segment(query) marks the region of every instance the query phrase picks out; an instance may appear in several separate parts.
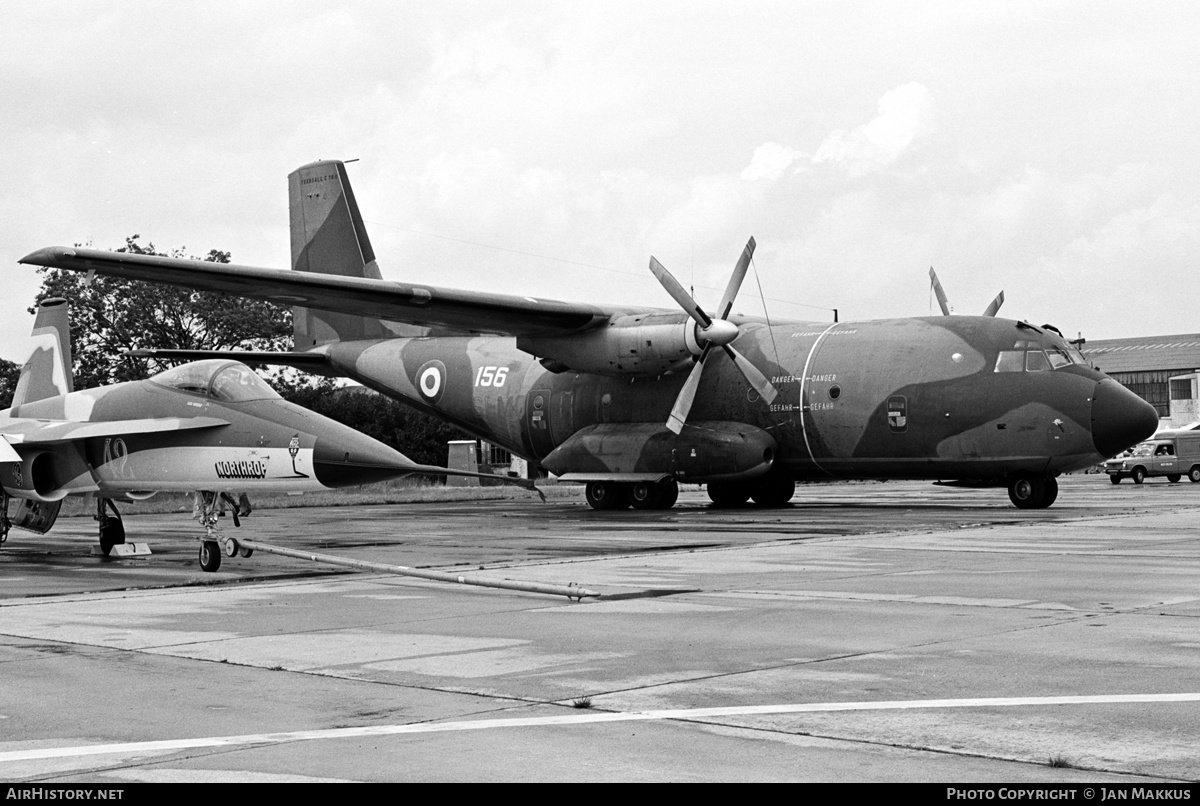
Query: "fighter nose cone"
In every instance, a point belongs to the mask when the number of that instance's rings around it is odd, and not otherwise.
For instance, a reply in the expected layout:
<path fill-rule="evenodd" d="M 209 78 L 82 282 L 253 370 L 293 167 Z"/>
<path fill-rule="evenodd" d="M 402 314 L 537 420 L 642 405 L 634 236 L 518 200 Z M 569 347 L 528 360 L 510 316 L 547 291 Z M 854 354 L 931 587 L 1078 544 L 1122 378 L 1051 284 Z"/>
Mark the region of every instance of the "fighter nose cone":
<path fill-rule="evenodd" d="M 1159 419 L 1155 408 L 1114 380 L 1107 378 L 1098 383 L 1093 398 L 1091 424 L 1094 444 L 1100 454 L 1109 457 L 1151 436 L 1158 429 Z"/>
<path fill-rule="evenodd" d="M 374 483 L 412 473 L 414 463 L 402 454 L 372 438 L 347 428 L 345 432 L 333 436 L 323 435 L 317 439 L 314 446 L 313 461 L 316 478 L 322 485 L 332 488 Z"/>

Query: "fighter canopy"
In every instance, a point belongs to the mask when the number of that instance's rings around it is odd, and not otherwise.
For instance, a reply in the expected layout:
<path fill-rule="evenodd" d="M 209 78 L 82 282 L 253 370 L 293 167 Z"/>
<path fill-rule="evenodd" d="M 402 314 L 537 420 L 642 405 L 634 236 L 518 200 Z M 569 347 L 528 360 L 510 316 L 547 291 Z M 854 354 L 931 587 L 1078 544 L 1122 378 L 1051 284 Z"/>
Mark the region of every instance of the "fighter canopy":
<path fill-rule="evenodd" d="M 213 359 L 181 365 L 160 373 L 149 379 L 152 383 L 170 388 L 200 394 L 220 401 L 237 402 L 282 398 L 275 390 L 244 364 L 226 359 Z"/>
<path fill-rule="evenodd" d="M 695 334 L 696 341 L 703 349 L 677 398 L 667 423 L 667 428 L 677 434 L 681 432 L 694 401 L 707 357 L 714 346 L 724 350 L 750 385 L 769 405 L 775 398 L 778 392 L 754 365 L 730 345 L 741 333 L 739 326 L 727 320 L 747 270 L 756 245 L 755 240 L 751 237 L 739 258 L 721 299 L 716 319 L 710 318 L 662 264 L 651 256 L 650 269 L 665 289 L 697 324 Z"/>

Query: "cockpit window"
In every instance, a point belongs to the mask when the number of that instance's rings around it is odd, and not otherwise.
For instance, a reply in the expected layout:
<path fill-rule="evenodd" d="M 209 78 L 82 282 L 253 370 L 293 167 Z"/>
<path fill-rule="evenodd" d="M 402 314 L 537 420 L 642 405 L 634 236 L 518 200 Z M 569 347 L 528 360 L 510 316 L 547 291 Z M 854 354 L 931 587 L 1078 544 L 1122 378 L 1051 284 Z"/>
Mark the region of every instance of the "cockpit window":
<path fill-rule="evenodd" d="M 243 364 L 233 364 L 215 373 L 211 385 L 211 395 L 217 399 L 229 401 L 244 401 L 279 398 L 278 394 L 254 372 Z"/>
<path fill-rule="evenodd" d="M 1054 370 L 1073 363 L 1069 354 L 1065 351 L 1057 347 L 1049 347 L 1046 352 L 1048 358 L 1051 366 Z"/>
<path fill-rule="evenodd" d="M 1024 351 L 1000 351 L 995 368 L 995 372 L 1021 372 L 1024 367 Z"/>
<path fill-rule="evenodd" d="M 265 399 L 276 399 L 281 396 L 245 365 L 220 359 L 185 364 L 160 373 L 150 379 L 155 384 L 197 394 L 219 400 L 236 402 Z"/>
<path fill-rule="evenodd" d="M 1058 346 L 1051 345 L 1043 347 L 1039 342 L 1028 340 L 1018 340 L 1013 344 L 1013 349 L 1000 351 L 995 366 L 995 372 L 1036 372 L 1054 370 L 1076 363 L 1086 364 L 1081 353 L 1073 349 L 1064 349 Z"/>
<path fill-rule="evenodd" d="M 1025 370 L 1029 372 L 1048 371 L 1051 369 L 1050 363 L 1045 353 L 1039 350 L 1028 350 L 1026 354 Z"/>

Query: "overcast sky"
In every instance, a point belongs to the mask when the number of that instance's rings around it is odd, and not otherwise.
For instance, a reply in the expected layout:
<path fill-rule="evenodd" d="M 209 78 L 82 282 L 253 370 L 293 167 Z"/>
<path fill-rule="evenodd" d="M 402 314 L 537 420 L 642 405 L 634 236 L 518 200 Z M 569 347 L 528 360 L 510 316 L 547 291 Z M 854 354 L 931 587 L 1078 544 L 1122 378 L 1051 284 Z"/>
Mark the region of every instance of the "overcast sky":
<path fill-rule="evenodd" d="M 3 0 L 0 9 L 0 157 L 5 189 L 0 198 L 0 357 L 22 361 L 39 277 L 15 261 L 39 247 L 80 243 L 114 249 L 135 232 L 161 249 L 229 250 L 237 263 L 288 268 L 286 174 L 320 157 L 361 160 L 348 167 L 385 279 L 565 299 L 673 307 L 646 268 L 652 253 L 712 306 L 748 236 L 759 242 L 754 264 L 772 317 L 820 320 L 919 316 L 932 312 L 927 270 L 936 266 L 957 313 L 979 313 L 1001 288 L 1007 293 L 1002 315 L 1097 338 L 1200 332 L 1200 10 L 1198 3 L 1012 2 L 566 2 L 276 3 L 68 2 Z M 750 315 L 763 312 L 752 275 L 734 308 Z"/>

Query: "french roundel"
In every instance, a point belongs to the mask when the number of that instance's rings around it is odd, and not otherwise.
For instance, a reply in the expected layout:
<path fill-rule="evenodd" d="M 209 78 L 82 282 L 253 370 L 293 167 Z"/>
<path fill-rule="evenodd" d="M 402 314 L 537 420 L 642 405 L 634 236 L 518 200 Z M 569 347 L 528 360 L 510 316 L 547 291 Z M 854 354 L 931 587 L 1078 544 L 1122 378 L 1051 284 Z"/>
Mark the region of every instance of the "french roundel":
<path fill-rule="evenodd" d="M 444 365 L 441 361 L 431 360 L 422 365 L 416 374 L 416 384 L 419 393 L 424 400 L 430 403 L 437 403 L 440 399 L 445 388 L 446 370 Z"/>

